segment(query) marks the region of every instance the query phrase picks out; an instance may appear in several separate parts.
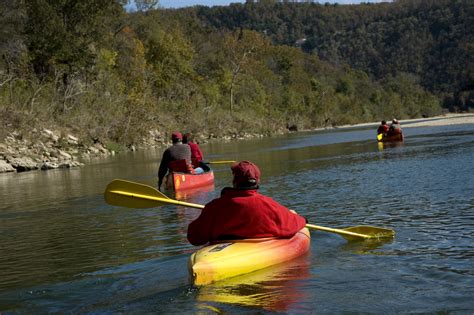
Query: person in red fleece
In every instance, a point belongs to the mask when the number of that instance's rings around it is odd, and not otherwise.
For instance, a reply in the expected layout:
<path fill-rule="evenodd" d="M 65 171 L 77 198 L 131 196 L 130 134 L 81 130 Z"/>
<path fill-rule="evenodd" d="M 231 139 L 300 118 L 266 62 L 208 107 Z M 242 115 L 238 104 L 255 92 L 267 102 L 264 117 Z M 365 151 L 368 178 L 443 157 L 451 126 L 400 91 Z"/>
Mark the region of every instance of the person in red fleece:
<path fill-rule="evenodd" d="M 284 238 L 290 238 L 306 225 L 306 219 L 278 203 L 269 197 L 262 195 L 257 192 L 261 174 L 259 168 L 250 161 L 243 161 L 231 165 L 233 176 L 233 187 L 227 187 L 222 190 L 220 197 L 206 204 L 199 217 L 188 225 L 187 237 L 190 243 L 196 246 L 219 240 L 224 240 L 271 237 Z"/>
<path fill-rule="evenodd" d="M 202 152 L 194 137 L 191 133 L 185 133 L 183 137 L 183 141 L 182 139 L 183 144 L 188 144 L 191 150 L 191 157 L 193 166 L 196 168 L 201 166 L 201 162 L 204 160 Z"/>
<path fill-rule="evenodd" d="M 389 131 L 389 127 L 385 120 L 382 120 L 380 125 L 379 126 L 377 130 L 377 135 L 381 134 L 385 134 L 384 135 Z"/>

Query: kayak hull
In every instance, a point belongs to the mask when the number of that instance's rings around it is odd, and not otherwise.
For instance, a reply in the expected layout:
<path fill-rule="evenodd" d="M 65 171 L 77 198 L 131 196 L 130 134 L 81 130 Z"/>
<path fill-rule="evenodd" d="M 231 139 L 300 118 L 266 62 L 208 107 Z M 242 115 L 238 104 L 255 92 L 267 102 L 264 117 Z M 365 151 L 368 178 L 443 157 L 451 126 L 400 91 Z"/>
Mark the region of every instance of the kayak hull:
<path fill-rule="evenodd" d="M 166 189 L 170 190 L 179 191 L 187 190 L 212 185 L 214 182 L 214 174 L 212 170 L 210 170 L 201 174 L 195 174 L 176 172 L 172 172 L 168 173 L 165 179 L 165 183 Z"/>
<path fill-rule="evenodd" d="M 271 238 L 224 241 L 204 247 L 192 254 L 189 260 L 188 268 L 194 284 L 197 285 L 203 285 L 224 279 L 238 276 L 279 264 L 291 260 L 304 254 L 310 249 L 310 234 L 308 228 L 304 228 L 289 239 L 279 239 Z"/>
<path fill-rule="evenodd" d="M 381 140 L 377 140 L 380 142 L 402 142 L 403 140 L 403 135 L 401 132 L 400 134 L 390 135 L 391 136 L 384 135 Z"/>

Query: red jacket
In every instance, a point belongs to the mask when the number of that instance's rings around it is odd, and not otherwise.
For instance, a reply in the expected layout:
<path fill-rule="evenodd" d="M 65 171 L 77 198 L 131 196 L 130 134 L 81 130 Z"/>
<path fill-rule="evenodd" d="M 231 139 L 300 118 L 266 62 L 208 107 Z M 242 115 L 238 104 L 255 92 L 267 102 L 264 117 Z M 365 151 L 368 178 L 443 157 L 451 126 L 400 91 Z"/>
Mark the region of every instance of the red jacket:
<path fill-rule="evenodd" d="M 203 155 L 198 145 L 199 144 L 194 143 L 190 141 L 188 144 L 191 150 L 191 157 L 193 166 L 196 167 L 200 166 L 200 162 L 203 161 Z"/>
<path fill-rule="evenodd" d="M 377 130 L 377 134 L 385 134 L 389 131 L 389 127 L 386 123 L 385 125 L 380 125 Z"/>
<path fill-rule="evenodd" d="M 257 190 L 241 190 L 229 188 L 225 188 L 222 193 L 221 197 L 214 200 L 207 204 L 198 218 L 189 224 L 187 235 L 189 242 L 194 245 L 202 245 L 217 240 L 255 238 L 273 237 L 282 238 L 290 238 L 306 225 L 305 218 L 289 211 L 290 210 L 268 197 L 258 194 Z"/>

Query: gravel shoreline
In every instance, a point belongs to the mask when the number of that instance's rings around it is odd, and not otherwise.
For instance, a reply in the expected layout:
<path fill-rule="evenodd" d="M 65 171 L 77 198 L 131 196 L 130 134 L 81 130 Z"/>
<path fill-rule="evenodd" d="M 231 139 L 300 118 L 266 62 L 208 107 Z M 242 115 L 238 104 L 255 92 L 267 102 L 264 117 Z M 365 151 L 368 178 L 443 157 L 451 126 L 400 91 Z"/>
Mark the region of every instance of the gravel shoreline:
<path fill-rule="evenodd" d="M 403 128 L 419 127 L 426 126 L 441 126 L 445 125 L 468 124 L 474 124 L 474 113 L 468 113 L 456 114 L 450 113 L 444 115 L 427 118 L 399 120 Z M 339 126 L 335 128 L 348 128 L 368 126 L 378 126 L 381 122 L 373 122 L 371 123 L 366 123 L 351 125 Z M 387 120 L 387 123 L 390 123 L 390 120 Z"/>

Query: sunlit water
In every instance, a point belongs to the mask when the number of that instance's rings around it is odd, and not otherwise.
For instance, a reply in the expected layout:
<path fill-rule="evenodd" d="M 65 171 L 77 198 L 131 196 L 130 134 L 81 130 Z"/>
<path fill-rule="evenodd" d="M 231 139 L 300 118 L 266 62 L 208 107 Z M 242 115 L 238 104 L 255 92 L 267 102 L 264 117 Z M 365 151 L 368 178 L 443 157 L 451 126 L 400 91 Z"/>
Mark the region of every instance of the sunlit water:
<path fill-rule="evenodd" d="M 292 134 L 284 137 L 219 144 L 201 145 L 207 160 L 251 159 L 260 166 L 263 174 L 261 191 L 308 218 L 310 223 L 337 228 L 358 225 L 389 227 L 396 231 L 396 238 L 389 242 L 348 242 L 336 234 L 312 231 L 311 251 L 308 255 L 283 265 L 199 288 L 190 286 L 186 261 L 195 248 L 186 242 L 186 227 L 199 213 L 199 209 L 165 206 L 149 209 L 130 209 L 106 205 L 101 194 L 114 177 L 154 185 L 161 149 L 117 156 L 107 160 L 95 161 L 78 169 L 0 175 L 0 312 L 9 313 L 248 313 L 390 313 L 409 312 L 474 313 L 474 295 L 474 125 L 405 128 L 406 142 L 400 145 L 379 146 L 374 139 L 374 130 L 360 129 Z M 227 165 L 215 165 L 216 185 L 193 195 L 176 196 L 195 203 L 204 203 L 219 195 L 220 189 L 230 183 L 231 175 Z"/>

